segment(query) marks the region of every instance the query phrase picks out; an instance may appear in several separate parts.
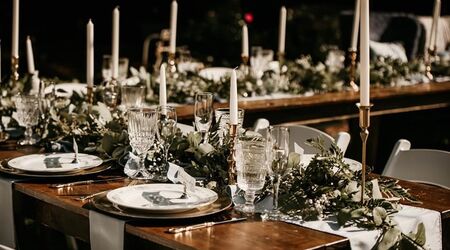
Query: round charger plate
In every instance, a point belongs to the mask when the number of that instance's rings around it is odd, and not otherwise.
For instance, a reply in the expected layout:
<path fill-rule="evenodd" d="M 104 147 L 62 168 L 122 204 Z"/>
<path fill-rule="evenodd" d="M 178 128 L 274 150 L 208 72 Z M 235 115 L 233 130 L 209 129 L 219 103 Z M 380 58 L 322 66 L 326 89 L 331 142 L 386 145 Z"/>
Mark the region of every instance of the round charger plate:
<path fill-rule="evenodd" d="M 75 170 L 75 171 L 57 173 L 45 172 L 44 173 L 40 172 L 32 172 L 24 171 L 12 168 L 8 166 L 8 160 L 3 160 L 0 165 L 0 173 L 2 173 L 10 175 L 27 177 L 50 178 L 73 177 L 78 176 L 82 176 L 100 173 L 109 169 L 112 167 L 112 163 L 105 163 L 93 168 Z"/>
<path fill-rule="evenodd" d="M 209 205 L 198 208 L 192 209 L 184 212 L 176 213 L 150 213 L 144 210 L 128 209 L 117 205 L 109 201 L 106 196 L 106 193 L 104 193 L 94 197 L 89 204 L 98 210 L 109 214 L 126 218 L 139 219 L 162 220 L 170 220 L 189 219 L 213 215 L 224 211 L 231 207 L 232 203 L 231 199 L 227 196 L 223 196 L 219 197 L 216 201 Z"/>
<path fill-rule="evenodd" d="M 114 204 L 129 209 L 142 210 L 146 212 L 157 213 L 177 213 L 187 211 L 196 208 L 200 208 L 211 204 L 218 199 L 217 193 L 209 189 L 201 187 L 195 187 L 194 193 L 190 194 L 185 198 L 180 198 L 183 194 L 184 186 L 180 184 L 153 183 L 151 184 L 145 184 L 122 187 L 108 192 L 107 199 Z"/>
<path fill-rule="evenodd" d="M 355 171 L 361 170 L 362 166 L 361 163 L 355 160 L 349 158 L 345 158 L 343 159 L 345 163 L 349 164 L 350 168 L 350 170 Z M 303 165 L 303 167 L 306 167 L 310 163 L 312 159 L 315 155 L 313 154 L 305 154 L 301 155 L 301 162 Z"/>
<path fill-rule="evenodd" d="M 58 153 L 54 154 L 34 154 L 17 157 L 12 159 L 8 161 L 8 164 L 11 168 L 27 172 L 38 173 L 61 173 L 74 171 L 78 170 L 87 169 L 99 166 L 103 163 L 102 159 L 96 156 L 87 154 L 78 154 L 79 162 L 77 163 L 71 163 L 74 159 L 74 153 Z"/>

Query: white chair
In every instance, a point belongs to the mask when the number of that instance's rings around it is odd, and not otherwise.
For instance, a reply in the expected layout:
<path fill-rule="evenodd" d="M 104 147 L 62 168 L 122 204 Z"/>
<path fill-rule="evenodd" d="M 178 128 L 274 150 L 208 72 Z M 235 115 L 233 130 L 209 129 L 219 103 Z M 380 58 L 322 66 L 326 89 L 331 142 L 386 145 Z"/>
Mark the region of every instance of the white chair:
<path fill-rule="evenodd" d="M 264 130 L 268 128 L 270 126 L 270 122 L 267 119 L 263 118 L 259 118 L 254 122 L 252 130 L 255 132 L 260 133 Z"/>
<path fill-rule="evenodd" d="M 411 144 L 408 140 L 400 139 L 395 145 L 383 171 L 382 175 L 402 179 L 420 182 L 440 186 L 449 189 L 450 187 L 450 152 L 430 149 L 411 149 Z"/>
<path fill-rule="evenodd" d="M 294 146 L 295 143 L 304 149 L 304 154 L 312 154 L 319 153 L 316 149 L 310 146 L 305 143 L 307 139 L 314 138 L 320 136 L 324 139 L 325 144 L 328 148 L 334 141 L 344 154 L 345 154 L 350 141 L 350 135 L 346 132 L 339 132 L 337 138 L 335 139 L 326 133 L 320 130 L 310 127 L 302 125 L 289 125 L 290 137 L 290 151 L 294 151 L 295 147 Z"/>
<path fill-rule="evenodd" d="M 187 134 L 190 132 L 194 132 L 195 130 L 193 126 L 188 125 L 180 123 L 177 123 L 177 127 L 181 130 L 182 134 L 186 135 Z"/>

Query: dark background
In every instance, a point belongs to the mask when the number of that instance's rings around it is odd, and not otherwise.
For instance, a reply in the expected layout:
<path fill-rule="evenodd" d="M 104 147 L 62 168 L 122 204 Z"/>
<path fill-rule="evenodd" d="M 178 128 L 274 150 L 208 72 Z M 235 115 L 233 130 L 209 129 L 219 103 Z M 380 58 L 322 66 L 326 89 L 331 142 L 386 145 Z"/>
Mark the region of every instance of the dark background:
<path fill-rule="evenodd" d="M 277 50 L 279 7 L 286 4 L 288 11 L 286 50 L 288 57 L 293 58 L 301 54 L 312 54 L 313 58 L 320 59 L 320 45 L 332 44 L 340 45 L 348 43 L 348 34 L 343 39 L 339 25 L 339 16 L 342 11 L 352 11 L 354 7 L 354 0 L 309 0 L 295 1 L 239 0 L 217 1 L 205 0 L 179 0 L 177 46 L 187 45 L 193 56 L 214 65 L 232 66 L 238 64 L 240 59 L 241 41 L 240 25 L 246 15 L 249 28 L 250 46 L 257 45 Z M 121 15 L 120 46 L 120 55 L 130 58 L 130 65 L 136 67 L 141 64 L 143 42 L 146 36 L 153 33 L 159 33 L 162 28 L 169 28 L 170 0 L 152 1 L 124 0 L 120 1 L 66 0 L 20 0 L 20 44 L 21 72 L 26 72 L 25 38 L 28 34 L 32 37 L 36 68 L 41 71 L 40 76 L 57 77 L 68 80 L 76 78 L 83 82 L 85 78 L 85 31 L 88 20 L 92 17 L 95 27 L 95 70 L 97 80 L 101 75 L 101 55 L 111 53 L 111 25 L 112 11 L 115 6 L 120 6 Z M 422 15 L 431 15 L 434 0 L 371 0 L 371 12 L 401 12 Z M 10 63 L 11 23 L 12 0 L 1 0 L 0 5 L 0 38 L 2 42 L 2 69 L 3 75 L 9 72 Z M 448 14 L 448 6 L 443 2 L 441 14 Z"/>

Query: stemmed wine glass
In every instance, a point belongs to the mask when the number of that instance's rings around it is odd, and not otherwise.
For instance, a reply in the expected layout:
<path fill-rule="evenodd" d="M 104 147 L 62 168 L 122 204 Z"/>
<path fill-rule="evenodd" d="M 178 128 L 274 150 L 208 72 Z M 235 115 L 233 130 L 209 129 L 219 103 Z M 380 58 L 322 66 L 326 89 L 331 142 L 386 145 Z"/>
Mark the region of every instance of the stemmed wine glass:
<path fill-rule="evenodd" d="M 280 215 L 278 208 L 278 198 L 280 182 L 283 177 L 289 172 L 288 164 L 289 148 L 289 131 L 288 127 L 278 126 L 269 126 L 266 136 L 266 140 L 268 141 L 268 149 L 267 153 L 270 160 L 268 169 L 270 178 L 271 178 L 273 189 L 273 209 L 269 213 L 270 218 L 274 219 L 278 219 Z"/>
<path fill-rule="evenodd" d="M 266 140 L 262 138 L 257 139 L 248 137 L 241 137 L 238 141 L 236 151 L 236 162 L 237 184 L 239 188 L 245 191 L 245 205 L 235 207 L 236 210 L 249 214 L 255 213 L 254 199 L 255 200 L 256 191 L 261 190 L 264 185 L 267 172 L 267 148 Z"/>
<path fill-rule="evenodd" d="M 32 127 L 37 125 L 39 120 L 39 113 L 40 111 L 39 106 L 40 102 L 38 96 L 34 95 L 21 94 L 21 95 L 16 96 L 15 103 L 18 121 L 19 125 L 25 127 L 25 138 L 18 142 L 19 145 L 35 145 L 39 140 L 33 137 L 33 131 Z"/>
<path fill-rule="evenodd" d="M 159 141 L 163 148 L 164 166 L 161 172 L 161 176 L 165 176 L 167 172 L 169 164 L 168 161 L 168 155 L 170 146 L 174 138 L 177 128 L 177 116 L 175 108 L 168 106 L 158 106 L 157 111 L 157 137 Z"/>
<path fill-rule="evenodd" d="M 146 170 L 144 165 L 145 157 L 147 153 L 154 141 L 157 121 L 157 113 L 154 109 L 146 108 L 132 108 L 128 110 L 128 131 L 130 143 L 131 146 L 139 158 L 139 162 L 136 169 L 126 168 L 124 170 L 127 175 L 133 178 L 138 179 L 147 179 L 151 177 L 151 174 Z"/>
<path fill-rule="evenodd" d="M 203 142 L 207 142 L 208 132 L 210 128 L 212 122 L 213 106 L 213 94 L 209 92 L 205 92 L 201 93 L 197 93 L 195 96 L 195 104 L 194 108 L 195 124 L 197 130 L 201 133 Z"/>

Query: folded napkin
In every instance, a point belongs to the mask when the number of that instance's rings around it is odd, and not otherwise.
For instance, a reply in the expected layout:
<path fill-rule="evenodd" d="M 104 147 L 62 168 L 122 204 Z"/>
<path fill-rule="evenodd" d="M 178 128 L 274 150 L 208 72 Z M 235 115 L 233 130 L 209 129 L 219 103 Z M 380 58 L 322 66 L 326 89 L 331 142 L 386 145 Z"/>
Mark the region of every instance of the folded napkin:
<path fill-rule="evenodd" d="M 95 211 L 91 210 L 89 212 L 90 237 L 91 250 L 101 250 L 105 249 L 112 250 L 120 250 L 124 249 L 124 242 L 125 220 L 118 219 Z"/>
<path fill-rule="evenodd" d="M 4 245 L 12 248 L 16 248 L 15 235 L 15 231 L 13 207 L 13 183 L 23 179 L 19 178 L 15 178 L 0 176 L 0 226 L 0 245 Z"/>
<path fill-rule="evenodd" d="M 426 242 L 424 247 L 427 249 L 442 249 L 442 236 L 441 217 L 439 212 L 427 209 L 403 205 L 402 208 L 398 213 L 393 216 L 393 218 L 398 224 L 402 232 L 406 234 L 411 232 L 415 232 L 419 223 L 424 223 L 426 234 Z M 285 222 L 302 226 L 309 228 L 342 236 L 350 239 L 351 249 L 371 249 L 375 244 L 380 232 L 377 230 L 367 230 L 355 227 L 350 227 L 340 228 L 336 220 L 332 218 L 331 219 L 315 221 L 307 221 L 285 220 Z"/>

